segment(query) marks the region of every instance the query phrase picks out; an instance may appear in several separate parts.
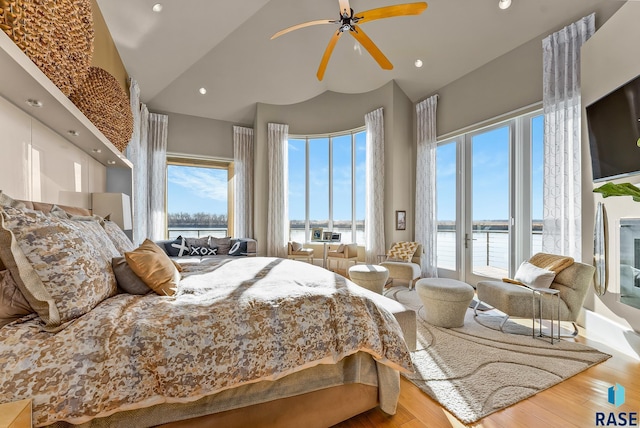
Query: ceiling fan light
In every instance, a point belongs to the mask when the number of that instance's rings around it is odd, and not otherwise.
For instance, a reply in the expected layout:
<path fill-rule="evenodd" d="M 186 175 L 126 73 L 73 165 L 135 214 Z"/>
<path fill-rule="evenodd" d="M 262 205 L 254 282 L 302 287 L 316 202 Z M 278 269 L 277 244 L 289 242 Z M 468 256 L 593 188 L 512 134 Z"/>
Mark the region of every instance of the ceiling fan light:
<path fill-rule="evenodd" d="M 511 3 L 511 0 L 499 0 L 499 4 L 498 5 L 500 9 L 504 10 L 510 7 Z"/>
<path fill-rule="evenodd" d="M 414 63 L 415 67 L 417 68 L 421 68 L 423 65 L 423 61 L 419 59 L 416 59 Z"/>
<path fill-rule="evenodd" d="M 152 8 L 153 12 L 159 13 L 160 12 L 163 10 L 163 5 L 159 3 L 155 3 Z"/>

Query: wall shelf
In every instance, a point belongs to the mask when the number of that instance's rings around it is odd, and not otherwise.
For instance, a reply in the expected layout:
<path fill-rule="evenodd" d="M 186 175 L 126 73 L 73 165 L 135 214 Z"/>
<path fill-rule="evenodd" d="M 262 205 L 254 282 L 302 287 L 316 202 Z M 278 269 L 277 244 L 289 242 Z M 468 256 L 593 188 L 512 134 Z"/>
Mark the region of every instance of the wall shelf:
<path fill-rule="evenodd" d="M 0 31 L 0 95 L 18 107 L 56 132 L 105 166 L 132 169 L 132 164 L 124 156 L 49 79 L 13 42 L 4 32 Z M 27 100 L 36 100 L 41 103 L 42 107 L 32 107 Z M 78 135 L 72 134 L 73 130 Z"/>

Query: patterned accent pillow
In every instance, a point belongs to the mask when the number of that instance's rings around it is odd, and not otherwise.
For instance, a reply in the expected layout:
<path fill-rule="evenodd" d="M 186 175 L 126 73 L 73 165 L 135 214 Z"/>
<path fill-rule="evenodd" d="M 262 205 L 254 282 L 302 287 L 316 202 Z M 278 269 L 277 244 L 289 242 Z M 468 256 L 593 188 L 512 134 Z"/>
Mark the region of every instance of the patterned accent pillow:
<path fill-rule="evenodd" d="M 8 324 L 26 315 L 33 313 L 34 311 L 31 307 L 19 289 L 11 274 L 8 270 L 0 271 L 0 327 Z"/>
<path fill-rule="evenodd" d="M 165 243 L 164 245 L 167 254 L 172 257 L 181 257 L 189 255 L 190 251 L 186 239 L 179 235 L 174 241 Z"/>
<path fill-rule="evenodd" d="M 218 247 L 217 255 L 227 255 L 231 247 L 231 237 L 218 238 L 214 237 L 210 237 L 209 245 L 213 247 Z"/>
<path fill-rule="evenodd" d="M 241 256 L 246 254 L 247 252 L 247 241 L 239 240 L 237 240 L 230 249 L 228 254 L 232 256 Z"/>
<path fill-rule="evenodd" d="M 391 247 L 387 253 L 387 260 L 392 261 L 396 261 L 411 262 L 412 259 L 417 249 L 419 244 L 416 242 L 397 242 Z"/>
<path fill-rule="evenodd" d="M 63 323 L 83 315 L 107 298 L 115 294 L 117 290 L 115 277 L 111 265 L 111 259 L 119 254 L 98 222 L 94 221 L 78 221 L 47 216 L 35 211 L 4 208 L 2 226 L 0 230 L 2 241 L 11 243 L 10 251 L 0 249 L 0 255 L 28 302 L 44 321 L 48 330 L 54 330 Z"/>
<path fill-rule="evenodd" d="M 217 255 L 217 248 L 215 247 L 212 248 L 208 246 L 191 246 L 189 255 L 192 256 L 210 256 Z"/>
<path fill-rule="evenodd" d="M 114 222 L 105 220 L 103 223 L 103 227 L 108 237 L 111 241 L 120 255 L 123 255 L 125 252 L 134 250 L 135 248 L 131 240 L 127 236 L 121 228 Z"/>
<path fill-rule="evenodd" d="M 133 251 L 125 253 L 125 257 L 129 266 L 134 273 L 143 280 L 144 283 L 158 294 L 171 296 L 175 294 L 175 291 L 180 280 L 180 273 L 165 251 L 152 241 L 147 238 L 140 246 Z"/>

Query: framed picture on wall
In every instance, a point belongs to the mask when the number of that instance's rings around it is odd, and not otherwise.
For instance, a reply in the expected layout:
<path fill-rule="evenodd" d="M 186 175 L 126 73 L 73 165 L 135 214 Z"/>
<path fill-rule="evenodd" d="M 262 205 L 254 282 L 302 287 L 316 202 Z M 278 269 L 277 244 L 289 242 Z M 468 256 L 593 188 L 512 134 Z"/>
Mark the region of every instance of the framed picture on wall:
<path fill-rule="evenodd" d="M 402 210 L 403 211 L 397 210 L 396 213 L 396 230 L 406 230 L 406 211 Z"/>
<path fill-rule="evenodd" d="M 323 228 L 313 228 L 312 230 L 311 237 L 311 241 L 318 241 L 322 240 L 323 234 Z"/>
<path fill-rule="evenodd" d="M 322 240 L 325 241 L 331 241 L 332 237 L 332 232 L 330 231 L 324 231 L 322 234 Z"/>
<path fill-rule="evenodd" d="M 331 236 L 331 241 L 338 242 L 342 241 L 341 240 L 341 233 L 339 233 L 333 232 Z"/>

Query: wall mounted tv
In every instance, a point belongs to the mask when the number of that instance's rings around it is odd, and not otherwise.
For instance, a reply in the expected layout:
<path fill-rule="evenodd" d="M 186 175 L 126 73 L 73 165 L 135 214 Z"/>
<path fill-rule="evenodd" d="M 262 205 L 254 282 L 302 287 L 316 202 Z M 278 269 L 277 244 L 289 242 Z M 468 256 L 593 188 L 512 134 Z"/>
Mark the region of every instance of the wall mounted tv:
<path fill-rule="evenodd" d="M 640 173 L 640 75 L 632 80 L 586 107 L 590 149 L 592 162 L 593 181 L 603 181 Z"/>

